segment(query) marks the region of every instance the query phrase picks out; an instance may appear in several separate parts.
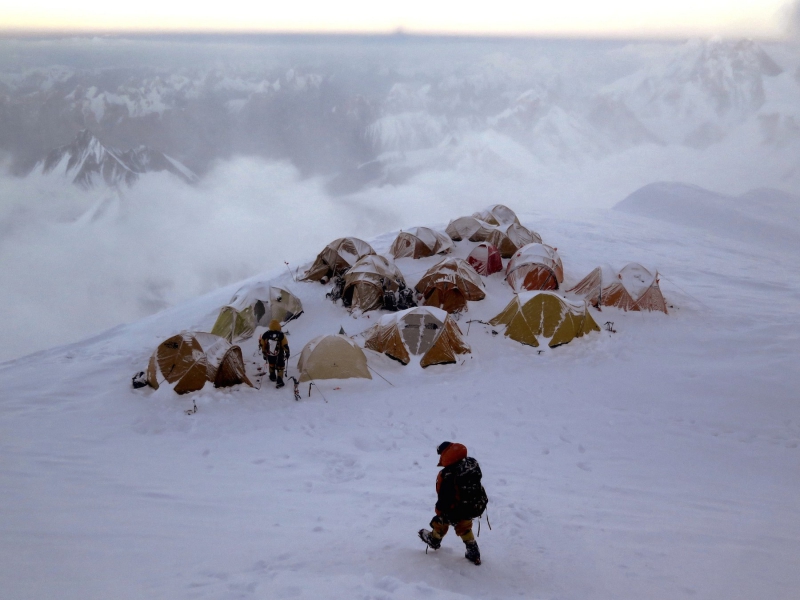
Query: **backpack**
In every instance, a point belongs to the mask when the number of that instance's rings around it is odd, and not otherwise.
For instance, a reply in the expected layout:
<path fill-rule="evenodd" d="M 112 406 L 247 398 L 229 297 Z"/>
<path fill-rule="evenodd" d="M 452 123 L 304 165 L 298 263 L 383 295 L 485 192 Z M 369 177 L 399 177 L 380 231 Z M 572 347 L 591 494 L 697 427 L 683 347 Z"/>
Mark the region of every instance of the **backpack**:
<path fill-rule="evenodd" d="M 466 457 L 455 474 L 456 500 L 455 512 L 460 518 L 467 519 L 479 518 L 485 512 L 488 502 L 488 497 L 481 483 L 482 475 L 478 462 L 474 458 Z"/>
<path fill-rule="evenodd" d="M 274 331 L 270 330 L 263 334 L 259 342 L 261 347 L 262 353 L 265 359 L 269 356 L 277 356 L 282 350 L 282 343 L 284 335 L 281 331 Z"/>

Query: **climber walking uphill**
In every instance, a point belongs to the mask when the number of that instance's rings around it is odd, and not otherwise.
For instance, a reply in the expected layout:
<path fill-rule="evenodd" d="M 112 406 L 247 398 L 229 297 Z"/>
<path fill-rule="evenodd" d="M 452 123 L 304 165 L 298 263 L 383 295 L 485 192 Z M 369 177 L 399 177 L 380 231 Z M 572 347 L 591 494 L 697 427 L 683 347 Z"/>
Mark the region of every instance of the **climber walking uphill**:
<path fill-rule="evenodd" d="M 290 356 L 290 349 L 285 334 L 283 333 L 279 322 L 273 319 L 270 323 L 268 330 L 260 337 L 259 344 L 263 357 L 268 362 L 269 372 L 269 380 L 276 382 L 276 388 L 280 388 L 284 386 L 283 376 L 286 362 Z"/>
<path fill-rule="evenodd" d="M 466 546 L 465 557 L 476 565 L 481 565 L 479 548 L 472 531 L 472 520 L 481 516 L 485 510 L 488 502 L 486 493 L 481 483 L 482 474 L 478 462 L 473 458 L 467 456 L 467 449 L 464 445 L 445 441 L 436 448 L 440 457 L 438 465 L 444 467 L 437 476 L 436 487 L 438 497 L 435 508 L 436 515 L 430 522 L 433 531 L 422 529 L 417 534 L 430 548 L 438 549 L 450 526 L 454 525 L 456 534 L 461 537 Z"/>

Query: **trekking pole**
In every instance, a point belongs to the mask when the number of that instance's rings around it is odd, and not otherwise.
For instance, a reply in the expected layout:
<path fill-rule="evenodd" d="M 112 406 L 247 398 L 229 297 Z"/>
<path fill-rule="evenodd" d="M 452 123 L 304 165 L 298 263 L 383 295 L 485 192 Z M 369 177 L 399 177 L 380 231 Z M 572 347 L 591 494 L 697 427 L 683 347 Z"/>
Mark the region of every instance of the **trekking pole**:
<path fill-rule="evenodd" d="M 286 261 L 283 262 L 285 263 L 288 273 L 289 271 L 290 276 L 295 283 L 296 281 L 296 280 L 289 267 L 289 263 Z"/>

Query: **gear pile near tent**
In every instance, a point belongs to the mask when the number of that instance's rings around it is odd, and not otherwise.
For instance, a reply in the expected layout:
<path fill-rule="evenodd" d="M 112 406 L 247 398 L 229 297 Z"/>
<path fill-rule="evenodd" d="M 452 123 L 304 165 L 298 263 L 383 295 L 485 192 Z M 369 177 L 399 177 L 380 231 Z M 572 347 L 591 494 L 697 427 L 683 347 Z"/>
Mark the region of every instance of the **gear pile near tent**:
<path fill-rule="evenodd" d="M 242 287 L 235 293 L 228 305 L 223 306 L 210 333 L 223 337 L 232 343 L 246 339 L 252 336 L 257 326 L 267 326 L 272 319 L 284 323 L 298 316 L 303 312 L 302 303 L 296 296 L 286 289 L 260 282 L 255 284 Z"/>
<path fill-rule="evenodd" d="M 480 275 L 487 276 L 503 270 L 501 254 L 496 247 L 486 242 L 482 242 L 473 249 L 468 256 L 467 261 Z"/>
<path fill-rule="evenodd" d="M 463 339 L 461 331 L 452 316 L 443 310 L 431 307 L 417 307 L 391 314 L 384 315 L 378 324 L 372 327 L 367 336 L 365 347 L 385 354 L 405 365 L 409 364 L 411 355 L 421 355 L 420 364 L 423 368 L 437 364 L 449 364 L 457 362 L 457 356 L 472 351 Z"/>
<path fill-rule="evenodd" d="M 652 273 L 640 264 L 636 263 L 629 263 L 616 274 L 612 274 L 609 268 L 598 267 L 567 292 L 585 297 L 589 303 L 595 306 L 614 306 L 624 310 L 639 311 L 644 310 L 668 313 L 666 303 L 659 286 L 658 272 Z"/>
<path fill-rule="evenodd" d="M 240 347 L 228 343 L 225 339 L 213 334 L 200 332 L 183 332 L 169 338 L 160 344 L 151 356 L 146 373 L 148 384 L 157 390 L 164 381 L 174 385 L 174 392 L 182 394 L 202 389 L 208 380 L 216 387 L 227 387 L 243 383 L 252 387 L 252 384 L 247 377 Z"/>
<path fill-rule="evenodd" d="M 436 254 L 445 254 L 453 250 L 452 240 L 445 234 L 426 227 L 416 227 L 405 231 L 401 231 L 391 246 L 389 251 L 395 259 L 408 257 L 416 259 L 432 256 Z"/>
<path fill-rule="evenodd" d="M 423 295 L 425 305 L 439 307 L 450 313 L 460 312 L 467 309 L 467 301 L 479 301 L 485 298 L 481 277 L 467 261 L 457 258 L 445 258 L 430 268 L 422 277 L 416 285 L 416 290 Z"/>
<path fill-rule="evenodd" d="M 334 379 L 361 378 L 372 379 L 367 364 L 367 360 L 362 349 L 344 334 L 318 336 L 305 345 L 300 354 L 297 368 L 300 373 L 299 382 L 324 379 Z"/>
<path fill-rule="evenodd" d="M 369 255 L 361 258 L 346 272 L 343 296 L 344 303 L 352 309 L 358 309 L 363 312 L 383 308 L 384 290 L 397 291 L 401 281 L 405 286 L 405 281 L 402 274 L 393 261 L 379 255 Z"/>
<path fill-rule="evenodd" d="M 536 347 L 545 341 L 552 348 L 569 342 L 576 338 L 600 329 L 592 317 L 585 302 L 570 301 L 550 291 L 535 291 L 517 294 L 503 310 L 489 322 L 492 326 L 506 325 L 505 335 L 520 343 Z"/>
<path fill-rule="evenodd" d="M 547 290 L 558 289 L 564 278 L 562 261 L 556 250 L 548 245 L 537 243 L 533 243 L 525 246 L 516 252 L 508 263 L 506 270 L 506 278 L 509 284 L 516 293 L 525 290 Z"/>
<path fill-rule="evenodd" d="M 340 275 L 348 270 L 362 257 L 375 254 L 375 250 L 366 242 L 354 237 L 338 238 L 330 243 L 320 252 L 315 261 L 300 281 L 318 281 L 325 283 L 333 276 Z"/>

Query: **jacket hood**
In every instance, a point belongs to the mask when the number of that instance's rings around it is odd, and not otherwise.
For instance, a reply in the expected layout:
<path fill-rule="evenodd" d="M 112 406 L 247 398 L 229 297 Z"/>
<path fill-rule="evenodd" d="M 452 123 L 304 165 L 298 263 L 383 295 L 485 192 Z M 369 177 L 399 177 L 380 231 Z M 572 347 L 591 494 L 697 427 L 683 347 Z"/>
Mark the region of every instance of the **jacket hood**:
<path fill-rule="evenodd" d="M 279 321 L 275 319 L 272 319 L 270 323 L 268 329 L 271 331 L 281 331 L 281 327 Z"/>
<path fill-rule="evenodd" d="M 467 447 L 458 443 L 452 443 L 444 449 L 440 455 L 438 466 L 445 467 L 449 466 L 467 457 Z"/>

